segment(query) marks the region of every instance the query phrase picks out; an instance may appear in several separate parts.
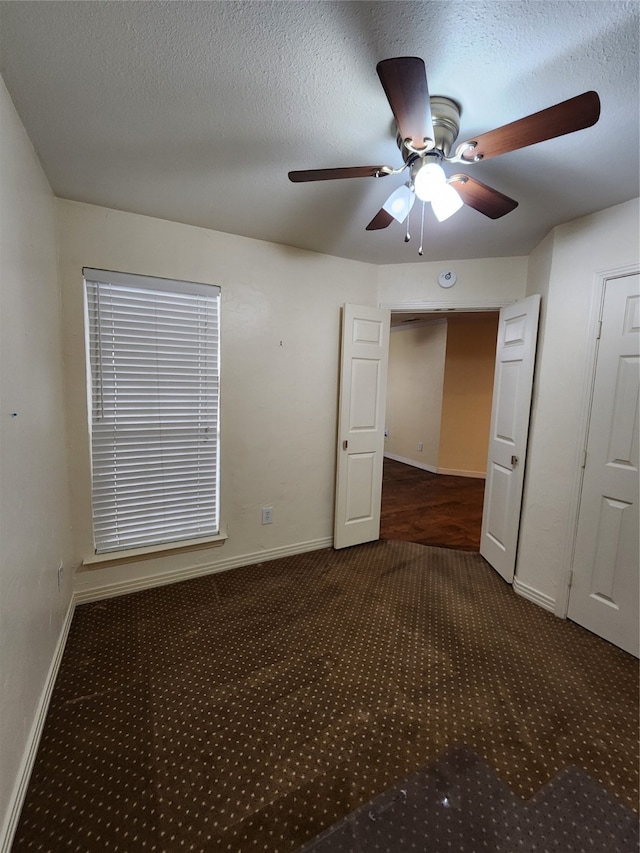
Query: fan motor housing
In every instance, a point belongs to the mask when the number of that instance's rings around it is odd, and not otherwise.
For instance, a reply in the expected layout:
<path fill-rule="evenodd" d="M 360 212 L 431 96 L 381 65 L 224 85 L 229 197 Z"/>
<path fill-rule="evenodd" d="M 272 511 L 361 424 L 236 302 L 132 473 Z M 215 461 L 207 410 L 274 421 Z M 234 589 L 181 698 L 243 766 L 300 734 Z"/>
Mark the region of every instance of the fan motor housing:
<path fill-rule="evenodd" d="M 441 152 L 444 156 L 448 156 L 459 133 L 461 108 L 456 102 L 449 98 L 442 96 L 431 96 L 430 100 L 435 142 L 435 149 Z M 415 152 L 411 152 L 405 147 L 403 138 L 397 133 L 396 140 L 405 161 L 408 162 L 411 157 L 415 157 Z"/>
<path fill-rule="evenodd" d="M 452 147 L 459 133 L 461 108 L 455 101 L 443 96 L 434 96 L 430 98 L 436 147 L 443 152 L 448 157 Z"/>

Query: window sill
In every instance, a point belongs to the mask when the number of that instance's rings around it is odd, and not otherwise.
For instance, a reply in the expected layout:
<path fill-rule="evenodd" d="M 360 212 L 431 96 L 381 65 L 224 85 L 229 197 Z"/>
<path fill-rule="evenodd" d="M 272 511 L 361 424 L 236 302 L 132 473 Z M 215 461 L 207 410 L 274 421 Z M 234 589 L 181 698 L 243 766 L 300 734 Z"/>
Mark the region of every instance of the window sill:
<path fill-rule="evenodd" d="M 84 559 L 82 565 L 88 569 L 98 568 L 162 556 L 169 556 L 192 551 L 212 548 L 222 546 L 228 537 L 225 525 L 221 525 L 219 535 L 212 537 L 187 540 L 142 548 L 132 549 L 92 555 Z"/>

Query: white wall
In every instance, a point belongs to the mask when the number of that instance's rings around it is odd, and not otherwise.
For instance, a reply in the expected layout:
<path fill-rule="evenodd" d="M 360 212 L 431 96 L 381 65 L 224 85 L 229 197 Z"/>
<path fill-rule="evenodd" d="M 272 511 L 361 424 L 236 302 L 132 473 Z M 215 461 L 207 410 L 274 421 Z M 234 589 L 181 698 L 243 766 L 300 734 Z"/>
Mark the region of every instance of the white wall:
<path fill-rule="evenodd" d="M 15 785 L 24 777 L 25 753 L 65 620 L 71 596 L 68 507 L 64 422 L 59 293 L 56 262 L 55 199 L 4 85 L 0 79 L 0 571 L 0 820 L 2 824 L 1 847 L 17 816 L 9 811 L 17 801 Z M 62 560 L 67 571 L 60 592 L 57 583 L 57 567 Z"/>
<path fill-rule="evenodd" d="M 424 319 L 421 325 L 408 324 L 391 327 L 387 391 L 385 455 L 436 473 L 485 478 L 491 409 L 498 320 L 498 312 L 477 312 L 472 313 L 450 312 L 435 320 Z"/>
<path fill-rule="evenodd" d="M 593 363 L 588 358 L 591 347 L 589 333 L 592 313 L 600 308 L 594 302 L 596 274 L 640 262 L 640 226 L 639 203 L 637 199 L 558 227 L 539 246 L 530 258 L 527 293 L 542 293 L 542 308 L 532 415 L 516 576 L 517 583 L 534 590 L 552 605 L 564 588 L 564 581 L 573 542 L 580 453 L 579 439 L 585 424 L 585 405 Z"/>
<path fill-rule="evenodd" d="M 379 301 L 382 305 L 397 307 L 404 305 L 413 307 L 417 304 L 446 302 L 463 307 L 488 307 L 499 306 L 524 297 L 527 277 L 527 257 L 509 257 L 441 262 L 425 262 L 377 267 Z M 445 270 L 454 270 L 458 279 L 453 287 L 444 290 L 438 284 L 438 274 Z"/>
<path fill-rule="evenodd" d="M 388 378 L 387 382 L 386 427 L 389 435 L 385 439 L 385 453 L 402 461 L 408 460 L 435 472 L 438 464 L 447 328 L 446 321 L 442 319 L 414 327 L 395 327 L 390 336 Z M 418 443 L 423 445 L 422 451 L 418 450 Z"/>
<path fill-rule="evenodd" d="M 58 201 L 60 269 L 63 297 L 68 412 L 75 554 L 78 563 L 92 554 L 82 283 L 82 266 L 215 283 L 222 287 L 221 322 L 222 374 L 221 399 L 221 519 L 228 527 L 228 541 L 221 547 L 156 558 L 129 564 L 79 571 L 75 588 L 83 594 L 115 584 L 123 592 L 138 580 L 163 575 L 165 580 L 181 579 L 185 572 L 228 567 L 331 544 L 333 523 L 340 311 L 345 302 L 376 305 L 375 269 L 365 264 L 302 251 L 232 235 L 67 201 Z M 261 526 L 261 506 L 273 506 L 273 524 Z"/>

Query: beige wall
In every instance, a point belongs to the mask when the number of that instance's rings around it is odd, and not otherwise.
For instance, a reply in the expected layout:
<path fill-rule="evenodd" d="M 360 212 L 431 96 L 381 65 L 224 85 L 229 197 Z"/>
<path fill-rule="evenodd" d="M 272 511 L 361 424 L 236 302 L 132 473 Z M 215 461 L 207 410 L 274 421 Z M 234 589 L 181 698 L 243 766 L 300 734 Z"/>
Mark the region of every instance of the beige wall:
<path fill-rule="evenodd" d="M 498 258 L 428 262 L 377 267 L 378 299 L 383 306 L 405 307 L 409 310 L 417 305 L 422 305 L 447 303 L 453 306 L 473 308 L 480 307 L 500 307 L 525 296 L 527 277 L 527 257 L 522 257 Z M 445 270 L 453 270 L 457 276 L 456 284 L 452 288 L 444 289 L 438 285 L 438 274 Z"/>
<path fill-rule="evenodd" d="M 498 313 L 478 313 L 462 317 L 450 316 L 447 321 L 447 339 L 443 390 L 442 411 L 438 467 L 440 472 L 471 476 L 485 476 L 486 467 L 493 387 L 498 320 Z"/>
<path fill-rule="evenodd" d="M 0 80 L 0 437 L 0 820 L 2 824 L 0 847 L 18 816 L 9 809 L 17 803 L 13 786 L 24 776 L 26 752 L 69 605 L 71 575 L 62 373 L 60 313 L 56 263 L 55 200 L 2 80 Z M 56 572 L 61 561 L 67 568 L 59 591 Z"/>
<path fill-rule="evenodd" d="M 565 591 L 565 574 L 570 564 L 574 535 L 579 483 L 581 440 L 586 422 L 586 405 L 593 366 L 591 342 L 589 338 L 592 317 L 599 309 L 596 281 L 600 273 L 640 263 L 640 203 L 637 199 L 560 226 L 531 255 L 527 293 L 542 293 L 542 309 L 535 384 L 516 575 L 518 583 L 537 591 L 553 604 Z"/>
<path fill-rule="evenodd" d="M 84 594 L 115 583 L 121 592 L 149 578 L 175 580 L 184 577 L 185 570 L 202 571 L 259 561 L 263 555 L 272 556 L 326 546 L 332 542 L 335 466 L 340 309 L 343 302 L 376 305 L 375 271 L 368 265 L 193 227 L 68 201 L 58 201 L 60 274 L 63 291 L 64 333 L 69 435 L 73 450 L 70 461 L 76 563 L 92 555 L 89 449 L 87 425 L 82 266 L 215 283 L 222 288 L 221 321 L 222 378 L 221 391 L 221 520 L 229 532 L 224 546 L 110 567 L 79 571 L 75 589 Z M 261 525 L 261 506 L 273 506 L 273 524 Z"/>
<path fill-rule="evenodd" d="M 389 433 L 385 440 L 385 453 L 403 461 L 409 461 L 434 472 L 438 464 L 444 369 L 447 329 L 445 320 L 438 320 L 413 327 L 394 329 L 390 336 L 388 381 L 387 388 L 386 427 Z M 424 446 L 421 452 L 417 447 L 420 443 Z"/>

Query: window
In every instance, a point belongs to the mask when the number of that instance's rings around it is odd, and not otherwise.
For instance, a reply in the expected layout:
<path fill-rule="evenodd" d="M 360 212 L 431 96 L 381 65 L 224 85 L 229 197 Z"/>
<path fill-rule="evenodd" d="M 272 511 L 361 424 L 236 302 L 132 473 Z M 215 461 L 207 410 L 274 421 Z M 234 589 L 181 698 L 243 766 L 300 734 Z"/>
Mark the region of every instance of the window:
<path fill-rule="evenodd" d="M 220 288 L 210 285 L 84 269 L 86 305 L 92 482 L 92 503 L 95 549 L 97 554 L 215 536 L 219 533 L 219 320 Z"/>

